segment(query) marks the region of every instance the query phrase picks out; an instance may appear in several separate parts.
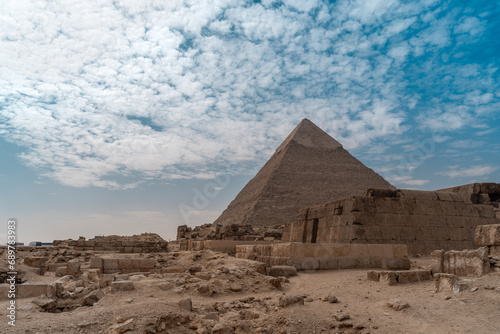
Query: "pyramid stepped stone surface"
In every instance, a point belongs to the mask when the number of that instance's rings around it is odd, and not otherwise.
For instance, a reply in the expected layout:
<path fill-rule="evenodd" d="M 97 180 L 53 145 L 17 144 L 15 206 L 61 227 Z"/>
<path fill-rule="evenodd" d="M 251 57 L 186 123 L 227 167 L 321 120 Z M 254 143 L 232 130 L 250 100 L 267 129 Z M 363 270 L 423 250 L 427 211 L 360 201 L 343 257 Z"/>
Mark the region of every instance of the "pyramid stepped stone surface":
<path fill-rule="evenodd" d="M 342 145 L 310 121 L 304 118 L 299 124 L 277 149 L 273 155 L 257 174 L 241 191 L 222 214 L 214 223 L 215 225 L 248 224 L 256 227 L 283 224 L 297 220 L 299 209 L 340 199 L 350 196 L 363 195 L 368 188 L 378 188 L 395 189 L 392 185 L 351 155 Z"/>

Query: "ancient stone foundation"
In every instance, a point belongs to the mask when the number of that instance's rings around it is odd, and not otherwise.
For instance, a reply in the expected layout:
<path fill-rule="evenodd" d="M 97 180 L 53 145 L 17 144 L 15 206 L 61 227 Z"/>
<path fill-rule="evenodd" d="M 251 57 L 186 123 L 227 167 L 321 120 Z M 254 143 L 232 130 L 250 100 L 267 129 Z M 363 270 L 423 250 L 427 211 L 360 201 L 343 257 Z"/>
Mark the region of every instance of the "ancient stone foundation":
<path fill-rule="evenodd" d="M 194 251 L 208 249 L 215 251 L 223 252 L 232 255 L 236 255 L 236 245 L 268 245 L 270 242 L 258 241 L 252 241 L 230 240 L 184 240 L 179 242 L 179 250 L 184 251 Z"/>
<path fill-rule="evenodd" d="M 121 273 L 125 274 L 128 273 L 145 272 L 149 272 L 155 268 L 155 259 L 125 258 L 105 258 L 95 257 L 90 259 L 90 269 L 99 269 L 101 273 L 106 274 Z"/>
<path fill-rule="evenodd" d="M 450 250 L 454 249 L 460 250 L 474 247 L 473 241 L 475 228 L 480 225 L 495 224 L 497 220 L 492 206 L 472 204 L 469 200 L 453 192 L 441 192 L 429 191 L 370 189 L 363 196 L 351 197 L 346 199 L 300 210 L 300 221 L 286 225 L 282 238 L 282 242 L 329 243 L 390 244 L 406 244 L 410 255 L 428 255 L 434 250 L 439 249 Z"/>
<path fill-rule="evenodd" d="M 54 240 L 53 245 L 56 246 L 66 246 L 75 250 L 82 251 L 88 251 L 122 253 L 150 253 L 167 252 L 168 246 L 168 242 L 163 240 L 156 235 L 152 234 L 152 240 L 143 240 L 147 238 L 140 238 L 143 236 L 148 236 L 148 234 L 143 234 L 143 235 L 131 237 L 122 237 L 116 236 L 102 237 L 96 236 L 95 238 L 87 240 L 83 237 L 81 237 L 77 240 Z"/>
<path fill-rule="evenodd" d="M 410 262 L 407 256 L 407 245 L 356 244 L 310 243 L 275 243 L 277 244 L 259 245 L 240 245 L 236 246 L 236 257 L 241 258 L 259 261 L 264 263 L 269 267 L 280 265 L 284 265 L 293 266 L 299 270 L 325 270 L 338 269 L 361 268 L 410 269 Z"/>

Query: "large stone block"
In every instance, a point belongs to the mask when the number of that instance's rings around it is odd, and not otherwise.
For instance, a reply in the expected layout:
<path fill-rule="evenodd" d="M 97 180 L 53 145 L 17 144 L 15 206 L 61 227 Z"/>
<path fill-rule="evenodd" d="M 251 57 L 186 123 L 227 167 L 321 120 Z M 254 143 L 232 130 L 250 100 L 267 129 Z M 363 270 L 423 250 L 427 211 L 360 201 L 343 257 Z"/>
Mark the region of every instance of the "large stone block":
<path fill-rule="evenodd" d="M 75 276 L 75 277 L 80 275 L 81 273 L 80 269 L 81 265 L 81 263 L 77 260 L 76 259 L 68 262 L 67 267 L 67 274 L 70 275 Z"/>
<path fill-rule="evenodd" d="M 476 250 L 450 251 L 444 253 L 442 267 L 444 273 L 454 274 L 458 276 L 479 277 L 488 273 L 490 269 L 490 266 L 488 256 L 489 250 L 485 246 Z"/>
<path fill-rule="evenodd" d="M 436 250 L 431 253 L 431 256 L 433 260 L 432 269 L 431 269 L 433 273 L 442 273 L 444 272 L 443 263 L 444 259 L 444 255 L 445 251 L 443 250 Z"/>
<path fill-rule="evenodd" d="M 458 279 L 456 275 L 443 273 L 439 273 L 434 275 L 435 279 L 435 292 L 439 293 L 440 292 L 449 292 L 453 291 L 453 287 L 454 287 Z"/>
<path fill-rule="evenodd" d="M 117 259 L 118 263 L 118 269 L 153 269 L 155 264 L 155 260 L 153 259 L 139 259 L 135 258 L 133 259 Z"/>
<path fill-rule="evenodd" d="M 120 269 L 118 263 L 118 259 L 108 259 L 104 258 L 106 259 L 102 259 L 102 266 L 103 270 L 116 270 Z"/>
<path fill-rule="evenodd" d="M 297 274 L 297 270 L 295 267 L 291 266 L 275 266 L 271 267 L 268 273 L 269 276 L 279 277 L 280 276 L 289 277 L 298 275 Z"/>
<path fill-rule="evenodd" d="M 494 224 L 490 225 L 481 225 L 476 228 L 474 238 L 475 243 L 479 246 L 500 246 L 500 224 Z"/>
<path fill-rule="evenodd" d="M 62 267 L 66 268 L 66 263 L 52 263 L 48 265 L 48 267 L 47 271 L 51 272 L 55 272 L 57 268 Z"/>
<path fill-rule="evenodd" d="M 90 268 L 101 269 L 103 268 L 103 259 L 98 257 L 92 257 L 90 258 L 90 262 L 89 264 Z"/>
<path fill-rule="evenodd" d="M 55 269 L 55 273 L 56 277 L 62 277 L 68 275 L 68 271 L 66 266 L 62 266 L 64 267 L 58 267 Z"/>
<path fill-rule="evenodd" d="M 412 271 L 402 271 L 398 272 L 398 283 L 402 284 L 406 283 L 419 282 L 426 280 L 430 280 L 432 276 L 431 277 L 431 272 L 428 270 L 414 270 Z"/>
<path fill-rule="evenodd" d="M 47 259 L 46 257 L 25 257 L 24 260 L 24 264 L 29 265 L 27 266 L 35 267 L 40 268 L 38 267 L 44 266 Z"/>
<path fill-rule="evenodd" d="M 489 247 L 490 250 L 489 255 L 492 256 L 500 256 L 500 246 L 493 246 Z"/>

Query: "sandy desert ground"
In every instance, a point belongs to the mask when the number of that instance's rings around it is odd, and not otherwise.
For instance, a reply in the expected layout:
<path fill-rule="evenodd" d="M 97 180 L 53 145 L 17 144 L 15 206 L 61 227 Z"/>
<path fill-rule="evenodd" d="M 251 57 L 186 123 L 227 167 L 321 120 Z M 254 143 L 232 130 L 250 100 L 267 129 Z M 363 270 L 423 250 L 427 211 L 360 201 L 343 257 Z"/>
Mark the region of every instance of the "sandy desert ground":
<path fill-rule="evenodd" d="M 276 278 L 264 275 L 258 263 L 210 251 L 156 254 L 164 258 L 165 267 L 175 268 L 173 273 L 120 275 L 115 279 L 133 281 L 134 291 L 111 291 L 110 287 L 101 288 L 102 298 L 92 306 L 86 306 L 62 313 L 41 312 L 33 302 L 40 298 L 17 299 L 16 327 L 9 326 L 7 315 L 8 300 L 0 300 L 0 332 L 9 333 L 187 333 L 357 333 L 500 333 L 500 273 L 494 272 L 482 277 L 465 279 L 469 287 L 460 293 L 446 292 L 435 293 L 434 280 L 390 286 L 386 284 L 367 280 L 367 269 L 299 272 L 297 276 Z M 20 265 L 26 271 L 27 283 L 55 281 L 61 279 L 49 273 L 42 277 L 31 272 L 28 266 Z M 431 258 L 412 259 L 412 268 L 430 268 Z M 404 309 L 397 310 L 400 304 Z"/>

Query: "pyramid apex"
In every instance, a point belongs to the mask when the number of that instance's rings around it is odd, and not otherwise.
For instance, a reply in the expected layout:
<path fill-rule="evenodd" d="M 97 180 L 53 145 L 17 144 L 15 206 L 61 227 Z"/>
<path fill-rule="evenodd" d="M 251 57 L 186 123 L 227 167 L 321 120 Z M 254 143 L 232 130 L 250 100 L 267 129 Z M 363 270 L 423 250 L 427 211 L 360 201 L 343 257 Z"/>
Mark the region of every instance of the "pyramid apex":
<path fill-rule="evenodd" d="M 327 133 L 313 123 L 313 122 L 306 118 L 301 120 L 301 121 L 289 135 L 277 149 L 277 151 L 288 145 L 292 142 L 308 147 L 318 147 L 335 149 L 336 148 L 342 148 L 343 146 L 337 141 Z"/>

